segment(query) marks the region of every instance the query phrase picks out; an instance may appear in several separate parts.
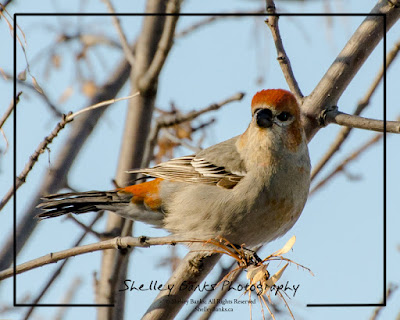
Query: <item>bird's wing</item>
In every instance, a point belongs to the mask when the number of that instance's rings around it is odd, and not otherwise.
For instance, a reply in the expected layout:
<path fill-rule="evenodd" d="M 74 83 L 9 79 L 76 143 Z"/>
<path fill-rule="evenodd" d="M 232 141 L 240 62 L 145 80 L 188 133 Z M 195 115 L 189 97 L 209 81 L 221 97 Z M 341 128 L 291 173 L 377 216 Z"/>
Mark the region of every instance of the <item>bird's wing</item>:
<path fill-rule="evenodd" d="M 128 172 L 133 173 L 141 173 L 148 176 L 179 182 L 200 183 L 216 185 L 226 188 L 232 188 L 245 176 L 246 172 L 244 165 L 236 148 L 235 144 L 237 137 L 231 139 L 218 144 L 203 150 L 197 154 L 176 158 L 159 164 L 152 168 L 137 169 Z"/>

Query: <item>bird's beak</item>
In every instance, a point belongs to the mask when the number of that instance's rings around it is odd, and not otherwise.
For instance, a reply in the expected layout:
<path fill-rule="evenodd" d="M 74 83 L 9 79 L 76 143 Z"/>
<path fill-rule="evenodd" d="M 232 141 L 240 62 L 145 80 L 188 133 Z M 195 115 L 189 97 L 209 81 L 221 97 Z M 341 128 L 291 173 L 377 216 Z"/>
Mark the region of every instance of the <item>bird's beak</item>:
<path fill-rule="evenodd" d="M 257 125 L 261 128 L 268 128 L 272 126 L 274 122 L 271 110 L 267 109 L 260 109 L 256 111 L 255 116 L 256 121 Z"/>

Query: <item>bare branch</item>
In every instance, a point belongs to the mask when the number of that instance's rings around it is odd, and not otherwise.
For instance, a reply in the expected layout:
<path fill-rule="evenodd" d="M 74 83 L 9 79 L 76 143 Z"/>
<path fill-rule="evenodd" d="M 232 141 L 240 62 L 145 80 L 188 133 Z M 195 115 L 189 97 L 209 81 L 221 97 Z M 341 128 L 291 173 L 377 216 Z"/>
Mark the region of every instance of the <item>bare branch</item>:
<path fill-rule="evenodd" d="M 40 155 L 45 152 L 48 146 L 58 134 L 65 126 L 68 122 L 72 121 L 67 119 L 68 116 L 64 115 L 62 119 L 56 126 L 50 134 L 44 138 L 44 139 L 38 146 L 34 152 L 30 157 L 28 162 L 25 166 L 21 173 L 20 173 L 16 179 L 15 186 L 15 190 L 12 186 L 0 202 L 0 210 L 4 209 L 3 208 L 12 197 L 14 195 L 14 191 L 18 190 L 19 187 L 25 182 L 28 175 L 37 161 L 38 161 Z"/>
<path fill-rule="evenodd" d="M 331 145 L 329 149 L 326 153 L 314 167 L 311 174 L 311 180 L 313 180 L 332 157 L 340 148 L 349 135 L 353 127 L 343 127 L 337 136 L 335 140 Z M 384 71 L 384 67 L 382 67 L 368 90 L 366 94 L 359 102 L 353 114 L 356 115 L 360 115 L 365 108 L 369 105 L 371 97 L 375 92 L 378 85 L 381 81 L 383 77 Z M 387 55 L 386 60 L 386 71 L 390 67 L 397 56 L 400 49 L 400 41 L 398 41 Z"/>
<path fill-rule="evenodd" d="M 66 218 L 71 220 L 84 230 L 87 233 L 89 233 L 93 235 L 100 240 L 103 239 L 104 239 L 104 235 L 99 233 L 94 230 L 93 230 L 91 226 L 88 226 L 83 223 L 76 218 L 72 214 L 68 214 L 66 217 Z M 104 211 L 99 211 L 99 213 L 104 213 Z M 75 246 L 77 246 L 76 244 Z"/>
<path fill-rule="evenodd" d="M 14 108 L 14 98 L 13 100 L 10 104 L 6 111 L 0 120 L 0 129 L 1 129 L 5 122 L 8 118 L 12 112 Z M 18 92 L 15 98 L 15 101 L 16 105 L 17 105 L 20 99 L 20 97 L 22 93 L 22 91 Z"/>
<path fill-rule="evenodd" d="M 197 311 L 196 309 L 201 306 L 202 302 L 203 301 L 209 298 L 213 291 L 208 290 L 210 291 L 205 291 L 204 293 L 198 301 L 197 303 L 192 306 L 191 307 L 192 310 L 186 315 L 185 314 L 185 319 L 191 319 L 191 318 Z M 230 266 L 226 267 L 221 266 L 221 269 L 218 276 L 215 278 L 219 280 L 223 279 L 230 271 L 231 271 L 237 266 L 237 262 L 235 259 Z"/>
<path fill-rule="evenodd" d="M 16 179 L 15 190 L 12 186 L 3 198 L 0 203 L 0 211 L 12 197 L 15 191 L 25 182 L 28 175 L 37 161 L 38 161 L 40 155 L 45 152 L 48 146 L 63 128 L 77 116 L 85 112 L 101 107 L 106 106 L 118 101 L 129 99 L 140 94 L 138 92 L 134 94 L 126 97 L 116 99 L 112 99 L 98 103 L 78 111 L 74 113 L 70 113 L 67 115 L 63 115 L 62 119 L 48 136 L 46 136 L 36 149 L 34 153 L 31 155 L 29 160 L 20 174 Z"/>
<path fill-rule="evenodd" d="M 208 112 L 218 110 L 223 106 L 231 102 L 236 101 L 240 101 L 244 97 L 244 93 L 236 93 L 230 97 L 218 103 L 211 104 L 210 106 L 204 108 L 197 111 L 195 110 L 190 112 L 186 114 L 176 114 L 169 116 L 165 116 L 157 119 L 156 122 L 149 135 L 145 153 L 145 157 L 152 160 L 152 154 L 158 139 L 158 135 L 161 129 L 170 127 L 176 125 L 180 124 L 187 121 L 191 121 L 195 119 L 201 115 Z"/>
<path fill-rule="evenodd" d="M 7 6 L 8 5 L 13 1 L 11 0 L 5 0 L 7 1 L 3 4 L 0 4 L 0 12 L 4 11 Z"/>
<path fill-rule="evenodd" d="M 211 105 L 207 107 L 197 111 L 192 111 L 186 114 L 177 114 L 177 115 L 170 118 L 165 117 L 165 119 L 161 119 L 159 126 L 162 127 L 169 127 L 175 125 L 180 124 L 187 121 L 191 121 L 203 114 L 208 112 L 217 110 L 221 108 L 223 106 L 231 102 L 235 101 L 239 101 L 243 99 L 244 95 L 244 93 L 236 93 L 230 97 L 218 103 L 211 104 Z"/>
<path fill-rule="evenodd" d="M 309 96 L 305 97 L 302 107 L 302 120 L 309 142 L 320 128 L 318 121 L 318 117 L 324 109 L 332 106 L 336 106 L 338 100 L 350 82 L 371 53 L 383 37 L 384 32 L 388 31 L 400 17 L 400 10 L 395 6 L 400 7 L 400 0 L 392 0 L 391 2 L 385 1 L 379 1 L 371 11 L 373 15 L 369 15 L 361 24 L 347 43 L 344 48 Z M 386 30 L 384 30 L 384 21 L 382 15 L 386 15 Z"/>
<path fill-rule="evenodd" d="M 390 283 L 388 288 L 386 292 L 386 300 L 388 300 L 398 288 L 398 286 L 391 283 Z M 375 308 L 373 313 L 370 319 L 371 320 L 377 320 L 381 311 L 382 311 L 383 306 L 378 306 L 380 307 Z M 383 305 L 383 300 L 382 303 Z M 398 319 L 397 317 L 396 319 Z"/>
<path fill-rule="evenodd" d="M 207 310 L 204 312 L 202 314 L 199 318 L 199 320 L 208 320 L 211 316 L 216 306 L 217 308 L 218 301 L 221 301 L 228 292 L 229 290 L 229 286 L 224 286 L 226 287 L 221 288 L 218 292 L 213 298 L 213 302 L 208 304 Z M 241 274 L 243 270 L 244 269 L 237 269 L 236 271 L 232 271 L 229 280 L 232 284 L 233 283 L 238 279 Z M 235 269 L 237 265 L 236 260 L 229 269 L 231 270 Z M 222 279 L 227 273 L 220 278 Z"/>
<path fill-rule="evenodd" d="M 159 71 L 153 74 L 151 81 L 146 84 L 146 88 L 139 86 L 140 79 L 148 72 L 151 64 L 156 60 L 155 55 L 160 53 L 161 42 L 165 42 L 167 31 L 173 32 L 171 25 L 172 20 L 174 25 L 179 16 L 146 16 L 143 21 L 142 29 L 138 38 L 135 54 L 135 64 L 131 86 L 131 92 L 140 91 L 141 95 L 136 99 L 130 101 L 125 123 L 125 127 L 119 159 L 116 180 L 118 184 L 123 186 L 130 184 L 135 177 L 126 173 L 127 170 L 147 164 L 149 160 L 144 157 L 145 142 L 149 132 L 156 97 Z M 100 309 L 97 317 L 107 319 L 119 319 L 123 317 L 125 304 L 125 291 L 117 291 L 117 287 L 126 276 L 129 255 L 111 250 L 107 250 L 102 253 L 102 261 L 100 278 L 98 282 L 96 298 L 96 303 L 115 303 L 115 308 Z M 113 214 L 108 217 L 106 232 L 116 229 L 120 231 L 122 236 L 131 234 L 133 221 L 124 219 Z M 148 0 L 146 4 L 146 13 L 165 13 L 168 7 L 173 6 L 179 10 L 180 1 L 176 0 L 165 1 L 161 0 Z M 161 52 L 166 55 L 169 50 Z M 170 4 L 171 1 L 177 4 Z"/>
<path fill-rule="evenodd" d="M 197 153 L 197 152 L 201 151 L 201 148 L 193 146 L 185 141 L 184 139 L 181 139 L 177 137 L 171 133 L 167 130 L 163 131 L 163 133 L 167 139 L 168 138 L 171 141 L 177 144 L 177 145 L 181 145 L 185 147 L 193 152 Z"/>
<path fill-rule="evenodd" d="M 184 243 L 199 242 L 199 240 L 191 239 L 186 240 L 176 239 L 169 236 L 165 237 L 149 238 L 143 236 L 138 238 L 128 237 L 117 237 L 92 244 L 86 245 L 48 254 L 19 265 L 16 268 L 16 274 L 20 274 L 33 269 L 71 257 L 87 253 L 109 249 L 121 249 L 135 247 L 146 247 L 162 245 L 174 245 L 177 243 Z M 0 272 L 0 281 L 13 276 L 13 267 Z"/>
<path fill-rule="evenodd" d="M 181 290 L 181 288 L 189 283 L 194 287 L 200 283 L 212 269 L 219 259 L 221 255 L 217 254 L 213 254 L 208 256 L 203 253 L 200 253 L 191 251 L 187 254 L 166 284 L 165 287 L 172 284 L 174 285 L 171 291 L 167 290 L 160 291 L 160 292 L 154 301 L 147 310 L 142 320 L 150 320 L 164 319 L 162 320 L 174 319 L 176 315 L 182 307 L 183 303 L 177 303 L 177 301 L 186 301 L 194 291 L 188 290 Z"/>
<path fill-rule="evenodd" d="M 134 62 L 135 58 L 134 58 L 132 50 L 129 45 L 128 43 L 125 35 L 120 24 L 119 18 L 117 16 L 113 15 L 114 16 L 111 16 L 114 26 L 119 36 L 122 47 L 125 57 L 131 66 L 132 67 L 134 66 Z M 111 13 L 115 13 L 115 10 L 110 0 L 102 0 L 105 4 L 107 7 L 109 12 Z"/>
<path fill-rule="evenodd" d="M 53 113 L 56 116 L 61 117 L 63 113 L 59 110 L 58 109 L 49 98 L 45 92 L 39 93 L 39 91 L 31 84 L 25 81 L 24 81 L 17 79 L 17 84 L 25 87 L 30 89 L 42 99 L 44 100 L 44 101 Z M 12 80 L 13 76 L 7 73 L 3 72 L 2 72 L 5 79 L 6 80 Z"/>
<path fill-rule="evenodd" d="M 23 213 L 20 218 L 20 222 L 17 227 L 17 243 L 16 248 L 17 254 L 21 249 L 29 238 L 37 224 L 32 221 L 33 216 L 39 213 L 36 207 L 42 195 L 55 193 L 61 188 L 65 186 L 67 173 L 88 137 L 104 112 L 105 108 L 96 109 L 89 113 L 84 114 L 73 122 L 73 127 L 63 149 L 60 153 L 51 169 L 46 172 L 42 184 L 35 194 Z M 130 66 L 123 58 L 110 76 L 98 90 L 96 96 L 91 100 L 91 104 L 110 99 L 116 95 L 128 78 L 130 73 Z M 8 267 L 12 262 L 14 250 L 14 238 L 11 233 L 5 242 L 0 254 L 0 270 Z"/>
<path fill-rule="evenodd" d="M 33 305 L 36 305 L 41 299 L 54 282 L 61 273 L 68 261 L 68 258 L 64 260 L 54 272 L 48 280 L 41 291 L 38 295 L 32 302 Z M 102 212 L 98 212 L 98 213 L 94 218 L 88 227 L 90 230 L 99 219 L 101 216 L 102 218 Z M 79 246 L 79 245 L 84 239 L 88 233 L 89 232 L 85 231 L 74 244 L 73 247 Z M 31 306 L 25 315 L 23 319 L 28 320 L 35 307 Z"/>
<path fill-rule="evenodd" d="M 176 24 L 178 20 L 179 16 L 178 14 L 180 10 L 180 0 L 170 0 L 167 5 L 166 14 L 172 14 L 166 17 L 165 23 L 161 37 L 158 43 L 158 47 L 153 59 L 148 69 L 145 74 L 140 77 L 137 84 L 140 91 L 147 91 L 152 83 L 157 79 L 160 72 L 164 64 L 169 52 L 170 48 L 172 47 Z"/>
<path fill-rule="evenodd" d="M 208 320 L 211 316 L 214 308 L 217 306 L 218 302 L 222 300 L 229 291 L 229 286 L 224 286 L 226 287 L 222 287 L 214 297 L 213 302 L 208 304 L 208 306 L 207 311 L 206 311 L 200 316 L 199 320 Z M 244 269 L 237 269 L 237 262 L 233 260 L 233 263 L 228 267 L 222 269 L 220 274 L 218 278 L 220 280 L 224 279 L 226 275 L 230 274 L 228 280 L 232 283 L 236 282 L 236 281 L 239 277 L 243 271 Z M 254 250 L 254 253 L 256 253 L 261 249 L 261 245 Z M 210 293 L 211 291 L 207 292 Z"/>
<path fill-rule="evenodd" d="M 269 28 L 270 28 L 275 45 L 277 53 L 277 60 L 278 60 L 287 83 L 291 91 L 295 96 L 298 102 L 301 103 L 303 98 L 303 95 L 295 78 L 291 65 L 290 61 L 285 51 L 279 29 L 278 24 L 279 15 L 276 14 L 276 8 L 273 0 L 266 0 L 267 12 L 271 15 L 265 21 Z"/>
<path fill-rule="evenodd" d="M 322 124 L 334 123 L 340 125 L 348 127 L 356 128 L 375 131 L 380 132 L 384 132 L 384 121 L 366 118 L 349 114 L 343 113 L 337 110 L 337 108 L 333 108 L 333 109 L 323 113 L 321 120 Z M 386 121 L 386 132 L 391 133 L 400 133 L 400 122 L 396 121 Z"/>
<path fill-rule="evenodd" d="M 69 113 L 71 114 L 67 115 L 67 120 L 68 122 L 71 121 L 77 116 L 83 113 L 88 111 L 93 110 L 100 107 L 107 106 L 116 102 L 124 100 L 130 99 L 139 95 L 141 93 L 137 92 L 133 94 L 125 97 L 120 98 L 116 98 L 105 101 L 103 101 L 88 107 L 80 110 L 74 113 Z"/>
<path fill-rule="evenodd" d="M 260 13 L 264 13 L 265 11 L 264 7 L 261 8 L 257 10 L 245 11 L 244 10 L 238 11 L 230 11 L 225 13 L 228 14 L 232 14 L 232 16 L 228 15 L 214 16 L 207 17 L 180 31 L 175 33 L 175 39 L 183 37 L 199 29 L 204 26 L 206 26 L 212 23 L 223 19 L 234 18 L 242 17 L 246 17 L 246 14 Z M 244 16 L 238 16 L 235 14 L 241 14 Z"/>
<path fill-rule="evenodd" d="M 80 277 L 76 277 L 70 284 L 70 285 L 66 292 L 64 297 L 60 303 L 60 305 L 69 304 L 72 300 L 77 291 L 82 283 L 82 279 Z M 61 306 L 53 319 L 56 320 L 62 320 L 67 310 L 67 306 Z"/>
<path fill-rule="evenodd" d="M 383 134 L 376 134 L 373 138 L 368 141 L 350 155 L 329 174 L 316 185 L 310 192 L 309 196 L 313 195 L 315 192 L 323 186 L 336 175 L 344 170 L 345 166 L 350 162 L 354 160 L 361 154 L 370 147 L 380 141 L 380 140 L 383 136 Z"/>

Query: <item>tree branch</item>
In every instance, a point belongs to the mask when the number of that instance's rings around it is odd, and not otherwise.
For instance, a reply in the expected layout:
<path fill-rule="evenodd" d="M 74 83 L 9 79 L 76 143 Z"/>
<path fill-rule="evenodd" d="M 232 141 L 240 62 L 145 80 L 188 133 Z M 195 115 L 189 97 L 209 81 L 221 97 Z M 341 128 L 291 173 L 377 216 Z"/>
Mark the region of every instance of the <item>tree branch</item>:
<path fill-rule="evenodd" d="M 393 283 L 390 283 L 388 288 L 386 292 L 386 297 L 385 301 L 389 300 L 393 294 L 398 288 L 398 285 L 394 285 Z M 383 307 L 384 306 L 380 306 L 375 308 L 373 313 L 371 317 L 370 316 L 370 320 L 376 320 L 380 318 L 379 315 L 382 310 Z M 382 299 L 382 305 L 384 304 L 384 301 Z M 398 319 L 398 317 L 395 318 Z"/>
<path fill-rule="evenodd" d="M 368 141 L 364 144 L 342 161 L 342 163 L 337 166 L 334 170 L 323 179 L 310 191 L 309 196 L 313 195 L 315 192 L 323 186 L 336 175 L 340 172 L 342 172 L 347 164 L 355 159 L 367 149 L 373 145 L 380 141 L 380 139 L 384 136 L 381 134 L 376 134 L 373 138 Z"/>
<path fill-rule="evenodd" d="M 114 26 L 118 34 L 125 57 L 133 69 L 135 59 L 132 51 L 128 43 L 125 35 L 120 24 L 120 22 L 118 16 L 114 15 L 112 16 L 111 16 Z M 105 4 L 107 7 L 109 12 L 115 14 L 115 10 L 110 0 L 102 0 Z"/>
<path fill-rule="evenodd" d="M 180 10 L 180 0 L 170 0 L 167 5 L 166 12 L 168 14 L 173 14 L 166 17 L 165 23 L 161 37 L 158 43 L 158 47 L 153 59 L 146 73 L 139 78 L 137 85 L 140 91 L 147 91 L 151 84 L 157 79 L 160 72 L 164 64 L 173 43 L 173 39 L 175 31 L 176 24 L 178 20 L 179 16 L 178 14 Z"/>
<path fill-rule="evenodd" d="M 25 87 L 31 90 L 36 94 L 42 99 L 44 100 L 44 101 L 56 117 L 61 117 L 63 113 L 59 110 L 58 109 L 49 98 L 42 88 L 42 92 L 40 92 L 31 84 L 26 81 L 24 81 L 17 79 L 17 84 Z M 5 80 L 12 80 L 13 76 L 7 73 L 3 72 L 2 71 L 4 78 L 5 76 Z"/>
<path fill-rule="evenodd" d="M 302 107 L 302 120 L 309 142 L 320 128 L 318 121 L 319 116 L 324 109 L 332 106 L 336 106 L 338 100 L 350 82 L 371 53 L 383 37 L 384 32 L 388 31 L 400 17 L 400 0 L 391 0 L 397 3 L 397 7 L 391 3 L 385 0 L 380 0 L 371 11 L 371 15 L 364 20 L 347 43 L 339 55 L 336 59 L 310 95 L 305 98 Z M 387 30 L 383 29 L 383 17 L 377 14 L 385 15 Z"/>
<path fill-rule="evenodd" d="M 340 148 L 349 135 L 353 127 L 343 127 L 337 136 L 335 140 L 331 145 L 329 149 L 323 157 L 319 161 L 314 167 L 311 174 L 311 180 L 313 180 L 332 157 Z M 366 94 L 359 102 L 353 114 L 356 115 L 360 115 L 365 108 L 369 105 L 371 98 L 382 79 L 384 74 L 384 66 L 382 66 L 379 72 L 368 90 Z M 398 41 L 387 55 L 386 60 L 386 69 L 387 71 L 397 56 L 400 49 L 400 41 Z"/>
<path fill-rule="evenodd" d="M 68 122 L 72 120 L 77 116 L 85 112 L 86 112 L 102 107 L 107 106 L 114 103 L 125 100 L 130 99 L 139 95 L 139 92 L 137 92 L 133 94 L 128 96 L 119 98 L 115 98 L 100 102 L 90 106 L 77 111 L 78 112 L 71 113 L 68 115 L 67 116 L 67 120 Z"/>
<path fill-rule="evenodd" d="M 179 16 L 146 16 L 143 21 L 142 29 L 136 45 L 135 58 L 135 64 L 131 86 L 131 92 L 140 91 L 140 96 L 129 104 L 119 160 L 116 179 L 117 183 L 122 186 L 130 184 L 135 177 L 125 172 L 130 169 L 140 167 L 148 160 L 143 158 L 145 143 L 150 127 L 157 90 L 158 77 L 159 71 L 152 75 L 151 81 L 146 84 L 146 88 L 139 87 L 139 81 L 148 71 L 155 58 L 156 53 L 161 41 L 165 41 L 166 29 L 172 29 L 165 27 L 168 19 L 171 24 L 171 18 L 175 21 Z M 98 317 L 104 319 L 119 319 L 123 317 L 125 304 L 125 291 L 117 291 L 117 287 L 126 276 L 129 256 L 130 255 L 108 250 L 103 252 L 100 278 L 97 289 L 96 302 L 102 304 L 116 303 L 114 308 L 103 308 L 98 311 Z M 133 221 L 124 219 L 114 214 L 110 214 L 107 223 L 106 232 L 118 229 L 123 237 L 131 234 Z M 179 10 L 179 0 L 166 1 L 162 0 L 148 0 L 146 6 L 146 12 L 165 14 L 167 5 Z M 177 4 L 170 4 L 171 1 Z M 165 50 L 164 54 L 169 53 Z"/>
<path fill-rule="evenodd" d="M 244 10 L 236 11 L 229 11 L 225 13 L 230 14 L 232 14 L 232 16 L 228 15 L 214 16 L 207 17 L 180 31 L 175 33 L 175 39 L 187 36 L 189 34 L 199 29 L 204 26 L 206 26 L 214 22 L 224 19 L 242 17 L 240 16 L 235 16 L 235 14 L 243 14 L 243 17 L 246 17 L 246 14 L 260 13 L 264 13 L 265 11 L 263 6 L 262 8 L 261 8 L 257 10 L 243 11 Z"/>
<path fill-rule="evenodd" d="M 77 291 L 82 283 L 82 279 L 80 277 L 76 277 L 72 282 L 71 281 L 69 287 L 67 290 L 64 297 L 60 303 L 61 307 L 60 306 L 57 312 L 53 319 L 56 320 L 63 320 L 66 312 L 68 307 L 64 306 L 61 305 L 70 304 Z"/>
<path fill-rule="evenodd" d="M 63 115 L 61 120 L 56 126 L 50 134 L 44 138 L 44 139 L 39 145 L 34 152 L 30 157 L 28 162 L 20 174 L 16 179 L 15 190 L 13 185 L 9 190 L 0 202 L 0 212 L 2 209 L 12 197 L 14 195 L 14 191 L 18 190 L 21 185 L 25 182 L 28 175 L 37 161 L 38 161 L 40 155 L 45 152 L 49 145 L 62 129 L 78 115 L 85 112 L 96 109 L 100 107 L 106 106 L 118 101 L 129 99 L 138 95 L 138 92 L 130 96 L 117 99 L 112 99 L 98 103 L 78 111 L 74 113 L 70 112 L 68 115 Z"/>
<path fill-rule="evenodd" d="M 59 266 L 50 277 L 47 282 L 44 286 L 43 288 L 37 296 L 32 302 L 33 305 L 36 305 L 41 299 L 54 282 L 61 273 L 63 269 L 69 260 L 67 257 Z M 84 239 L 88 233 L 88 231 L 86 231 L 82 233 L 82 234 L 72 247 L 80 246 L 79 245 Z M 102 215 L 102 212 L 99 212 L 94 218 L 88 227 L 90 230 L 99 219 Z M 33 306 L 29 308 L 23 319 L 28 320 L 33 312 L 35 307 Z"/>
<path fill-rule="evenodd" d="M 323 125 L 333 123 L 344 126 L 349 127 L 362 129 L 380 132 L 384 132 L 384 121 L 366 118 L 349 114 L 343 113 L 335 108 L 325 112 L 321 116 L 321 122 Z M 400 122 L 396 121 L 386 121 L 386 132 L 391 133 L 400 133 Z"/>
<path fill-rule="evenodd" d="M 169 284 L 174 286 L 171 291 L 165 290 L 161 291 L 147 310 L 141 320 L 151 320 L 164 319 L 162 320 L 174 319 L 177 314 L 184 304 L 181 303 L 177 303 L 177 301 L 186 301 L 191 295 L 194 292 L 190 290 L 181 290 L 182 285 L 189 284 L 195 287 L 204 279 L 221 257 L 219 254 L 205 255 L 207 254 L 190 251 L 181 262 L 178 267 L 165 285 L 164 288 Z"/>
<path fill-rule="evenodd" d="M 229 286 L 224 286 L 226 287 L 221 288 L 213 298 L 213 302 L 208 304 L 207 310 L 199 317 L 199 320 L 207 320 L 212 316 L 213 312 L 214 309 L 218 306 L 218 302 L 222 300 L 228 292 L 229 290 Z M 232 284 L 233 283 L 237 280 L 243 271 L 243 269 L 239 269 L 237 270 L 232 272 L 229 278 L 229 282 L 230 280 Z M 221 279 L 230 271 L 231 271 L 235 268 L 236 268 L 237 264 L 235 261 L 229 269 L 228 269 L 226 273 L 222 275 Z"/>
<path fill-rule="evenodd" d="M 0 129 L 1 129 L 5 122 L 8 118 L 14 109 L 15 106 L 16 105 L 19 103 L 20 97 L 22 93 L 22 91 L 21 91 L 19 92 L 18 92 L 15 98 L 15 105 L 14 104 L 14 98 L 13 100 L 10 104 L 6 111 L 0 120 Z"/>
<path fill-rule="evenodd" d="M 92 234 L 94 236 L 98 239 L 100 240 L 104 240 L 106 238 L 111 238 L 112 236 L 110 235 L 109 237 L 105 237 L 105 235 L 98 232 L 92 229 L 92 224 L 88 226 L 83 223 L 76 218 L 75 217 L 72 213 L 69 214 L 64 217 L 67 219 L 69 219 L 76 224 L 85 231 L 85 234 L 88 233 Z M 103 211 L 102 211 L 97 212 L 102 214 L 105 212 Z M 114 237 L 117 235 L 113 235 Z M 77 246 L 78 244 L 74 245 Z"/>
<path fill-rule="evenodd" d="M 179 138 L 167 130 L 165 130 L 164 132 L 163 130 L 164 137 L 165 137 L 170 141 L 178 145 L 180 145 L 188 149 L 192 152 L 196 153 L 202 150 L 200 149 L 202 148 L 196 147 L 186 142 L 183 138 Z"/>
<path fill-rule="evenodd" d="M 180 124 L 184 122 L 193 120 L 205 113 L 212 111 L 218 110 L 223 106 L 231 102 L 236 101 L 240 101 L 244 97 L 244 93 L 236 93 L 230 97 L 218 103 L 214 103 L 207 107 L 196 111 L 196 110 L 190 112 L 186 114 L 180 114 L 180 113 L 168 116 L 164 116 L 157 119 L 155 124 L 152 129 L 148 137 L 145 154 L 145 158 L 149 159 L 149 162 L 153 157 L 153 153 L 158 139 L 158 135 L 161 129 L 169 127 Z"/>
<path fill-rule="evenodd" d="M 0 210 L 4 209 L 3 208 L 12 197 L 17 189 L 18 190 L 21 185 L 25 182 L 28 175 L 37 161 L 38 161 L 40 155 L 45 152 L 49 145 L 58 134 L 65 126 L 68 122 L 72 121 L 67 119 L 68 116 L 64 115 L 62 119 L 56 126 L 50 134 L 44 138 L 44 139 L 38 146 L 30 157 L 28 162 L 25 166 L 21 173 L 16 178 L 15 186 L 15 190 L 13 185 L 9 190 L 0 202 Z"/>
<path fill-rule="evenodd" d="M 143 236 L 136 238 L 131 237 L 116 237 L 112 239 L 102 241 L 78 247 L 75 247 L 54 253 L 50 253 L 46 255 L 21 264 L 16 267 L 16 274 L 20 274 L 33 269 L 49 264 L 54 263 L 67 258 L 101 250 L 114 249 L 128 249 L 132 247 L 146 247 L 164 245 L 174 245 L 177 243 L 185 243 L 198 242 L 201 240 L 187 240 L 175 239 L 169 236 L 163 237 L 148 238 Z M 3 280 L 12 276 L 13 274 L 13 267 L 12 267 L 0 272 L 0 280 Z"/>
<path fill-rule="evenodd" d="M 279 15 L 276 12 L 276 8 L 273 0 L 266 0 L 266 10 L 268 14 L 270 14 L 269 18 L 265 20 L 266 23 L 270 29 L 275 45 L 277 53 L 277 60 L 278 60 L 287 83 L 291 91 L 295 96 L 298 102 L 301 103 L 303 98 L 303 95 L 295 78 L 291 65 L 290 61 L 285 51 L 279 29 L 278 24 Z"/>
<path fill-rule="evenodd" d="M 17 229 L 17 236 L 16 251 L 19 252 L 31 235 L 37 224 L 33 222 L 33 217 L 40 212 L 35 206 L 39 203 L 41 195 L 56 193 L 61 187 L 65 186 L 67 173 L 71 167 L 76 157 L 79 153 L 86 140 L 104 112 L 105 108 L 94 110 L 75 120 L 69 137 L 54 164 L 46 173 L 42 184 L 23 214 Z M 97 94 L 91 101 L 90 105 L 115 97 L 129 76 L 130 70 L 130 66 L 123 58 L 106 82 L 99 89 Z M 0 270 L 8 267 L 12 263 L 14 248 L 14 239 L 12 233 L 5 242 L 2 250 L 0 253 Z"/>
<path fill-rule="evenodd" d="M 0 4 L 0 12 L 3 12 L 8 5 L 13 1 L 11 0 L 6 0 L 4 4 Z"/>

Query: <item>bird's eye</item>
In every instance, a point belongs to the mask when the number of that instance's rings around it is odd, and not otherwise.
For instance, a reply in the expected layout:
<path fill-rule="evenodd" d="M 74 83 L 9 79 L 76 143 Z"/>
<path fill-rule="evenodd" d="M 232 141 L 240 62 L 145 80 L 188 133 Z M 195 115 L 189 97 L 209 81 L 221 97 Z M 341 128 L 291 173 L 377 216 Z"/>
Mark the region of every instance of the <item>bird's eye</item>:
<path fill-rule="evenodd" d="M 277 116 L 277 120 L 278 119 L 281 121 L 286 121 L 290 118 L 291 114 L 287 112 L 282 112 Z"/>

